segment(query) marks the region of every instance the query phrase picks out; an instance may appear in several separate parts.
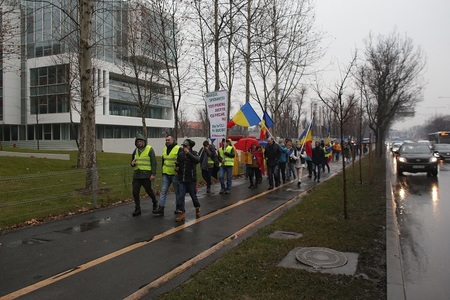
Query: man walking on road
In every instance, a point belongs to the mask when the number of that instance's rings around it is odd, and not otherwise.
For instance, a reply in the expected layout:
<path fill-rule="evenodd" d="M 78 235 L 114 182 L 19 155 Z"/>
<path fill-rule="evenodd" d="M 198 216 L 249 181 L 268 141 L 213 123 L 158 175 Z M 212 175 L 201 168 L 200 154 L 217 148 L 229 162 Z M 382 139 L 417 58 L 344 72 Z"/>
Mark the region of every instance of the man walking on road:
<path fill-rule="evenodd" d="M 178 153 L 181 147 L 177 144 L 173 136 L 170 135 L 166 137 L 165 142 L 166 147 L 163 151 L 162 156 L 162 177 L 161 190 L 158 209 L 153 210 L 154 215 L 163 216 L 166 202 L 166 200 L 170 185 L 172 184 L 174 191 L 176 201 L 180 195 L 178 191 L 179 187 L 178 180 L 175 169 L 175 161 L 176 163 Z M 175 213 L 179 212 L 181 211 L 179 207 L 176 207 Z"/>
<path fill-rule="evenodd" d="M 153 202 L 153 209 L 157 209 L 157 201 L 151 185 L 155 178 L 156 170 L 157 166 L 155 154 L 153 148 L 149 145 L 147 145 L 147 141 L 142 134 L 138 133 L 135 142 L 136 149 L 133 151 L 132 156 L 131 166 L 134 167 L 132 186 L 132 192 L 135 204 L 135 210 L 131 215 L 136 216 L 141 215 L 140 196 L 140 190 L 143 185 L 146 192 Z"/>
<path fill-rule="evenodd" d="M 265 149 L 264 155 L 265 155 L 267 167 L 267 171 L 269 182 L 269 190 L 272 190 L 274 187 L 274 182 L 276 187 L 280 186 L 279 162 L 281 155 L 281 149 L 279 145 L 275 142 L 273 137 L 269 137 L 267 140 L 268 143 Z"/>
<path fill-rule="evenodd" d="M 320 147 L 320 143 L 316 140 L 315 145 L 315 146 L 312 150 L 312 161 L 313 165 L 314 181 L 320 182 L 321 169 L 325 155 L 324 151 L 322 147 Z"/>
<path fill-rule="evenodd" d="M 200 161 L 200 159 L 197 152 L 193 150 L 194 145 L 195 147 L 195 142 L 190 139 L 186 139 L 182 144 L 183 149 L 178 152 L 176 164 L 176 170 L 178 175 L 179 187 L 179 196 L 177 205 L 181 211 L 176 219 L 177 222 L 181 222 L 185 220 L 185 196 L 187 192 L 189 194 L 193 202 L 195 209 L 197 218 L 200 217 L 200 204 L 197 195 L 197 171 L 196 173 L 197 165 Z"/>
<path fill-rule="evenodd" d="M 220 194 L 229 194 L 231 189 L 232 181 L 232 169 L 233 171 L 235 153 L 234 148 L 230 139 L 225 140 L 227 141 L 222 141 L 223 145 L 219 148 L 219 161 L 221 161 L 220 171 L 219 176 L 221 187 Z M 225 173 L 227 174 L 226 184 L 225 182 Z"/>

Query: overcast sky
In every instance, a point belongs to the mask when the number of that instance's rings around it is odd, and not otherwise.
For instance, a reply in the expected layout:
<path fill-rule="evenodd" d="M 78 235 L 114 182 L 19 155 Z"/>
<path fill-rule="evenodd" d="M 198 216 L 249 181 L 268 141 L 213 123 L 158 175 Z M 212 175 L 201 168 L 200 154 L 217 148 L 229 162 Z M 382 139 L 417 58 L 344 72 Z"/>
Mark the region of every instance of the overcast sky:
<path fill-rule="evenodd" d="M 427 67 L 424 76 L 427 83 L 424 93 L 424 101 L 418 104 L 416 108 L 416 116 L 394 125 L 394 129 L 402 129 L 417 125 L 421 125 L 429 118 L 435 115 L 450 114 L 450 0 L 431 0 L 425 1 L 421 0 L 316 0 L 316 24 L 325 34 L 324 44 L 329 45 L 325 61 L 334 61 L 334 67 L 330 67 L 325 76 L 331 81 L 339 79 L 338 63 L 344 68 L 350 61 L 355 49 L 360 49 L 359 53 L 362 54 L 364 46 L 363 41 L 370 33 L 388 35 L 396 28 L 398 33 L 405 34 L 413 40 L 413 44 L 422 48 L 427 58 Z"/>

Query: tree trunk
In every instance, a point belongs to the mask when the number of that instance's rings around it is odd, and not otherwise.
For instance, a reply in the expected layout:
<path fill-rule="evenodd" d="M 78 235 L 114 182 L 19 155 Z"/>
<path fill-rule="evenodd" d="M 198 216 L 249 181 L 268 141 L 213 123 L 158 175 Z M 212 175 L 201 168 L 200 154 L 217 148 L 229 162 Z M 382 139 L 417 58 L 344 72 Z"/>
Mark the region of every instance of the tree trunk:
<path fill-rule="evenodd" d="M 92 80 L 91 31 L 93 8 L 93 0 L 80 0 L 80 34 L 79 57 L 79 69 L 80 75 L 81 97 L 82 105 L 81 105 L 80 128 L 80 147 L 78 161 L 78 167 L 86 168 L 86 190 L 92 190 L 96 191 L 98 187 L 93 187 L 93 182 L 98 182 L 97 177 L 96 146 L 95 110 L 95 104 L 91 87 Z"/>

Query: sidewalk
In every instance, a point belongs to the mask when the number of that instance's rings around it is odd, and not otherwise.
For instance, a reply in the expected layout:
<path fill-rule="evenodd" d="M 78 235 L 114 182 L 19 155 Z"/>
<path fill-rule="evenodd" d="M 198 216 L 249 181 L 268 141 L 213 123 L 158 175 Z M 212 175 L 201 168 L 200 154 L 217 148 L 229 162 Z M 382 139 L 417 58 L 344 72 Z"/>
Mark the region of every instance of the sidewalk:
<path fill-rule="evenodd" d="M 44 158 L 51 159 L 66 160 L 70 160 L 70 154 L 60 154 L 40 153 L 32 153 L 18 152 L 0 151 L 0 156 L 20 157 L 29 157 Z"/>
<path fill-rule="evenodd" d="M 402 254 L 400 246 L 399 229 L 398 229 L 396 213 L 396 206 L 392 192 L 392 184 L 390 178 L 389 166 L 386 161 L 386 237 L 386 248 L 387 282 L 387 300 L 397 300 L 406 299 L 406 295 L 404 285 L 402 259 Z"/>
<path fill-rule="evenodd" d="M 0 237 L 0 296 L 22 296 L 21 299 L 111 299 L 123 298 L 136 299 L 138 294 L 149 299 L 173 288 L 186 280 L 199 269 L 220 257 L 223 253 L 278 217 L 288 208 L 284 206 L 289 200 L 306 192 L 316 185 L 313 181 L 303 180 L 301 190 L 297 189 L 296 182 L 292 182 L 272 191 L 267 191 L 264 182 L 256 192 L 247 188 L 248 182 L 243 179 L 235 179 L 231 195 L 219 195 L 219 185 L 213 185 L 212 194 L 206 194 L 204 188 L 199 189 L 202 217 L 196 220 L 190 197 L 186 199 L 186 222 L 180 225 L 175 222 L 173 194 L 168 198 L 165 216 L 156 218 L 151 212 L 151 200 L 143 200 L 143 215 L 134 218 L 130 216 L 135 204 L 128 204 L 16 231 Z M 387 211 L 387 269 L 388 299 L 405 299 L 398 296 L 403 286 L 397 281 L 399 270 L 392 263 L 399 260 L 398 253 L 390 240 L 398 232 Z M 323 181 L 334 175 L 338 165 L 334 165 L 334 172 L 324 175 Z M 278 209 L 277 213 L 260 221 L 262 217 Z M 392 197 L 387 197 L 387 210 L 389 202 Z M 153 287 L 146 290 L 142 287 Z M 246 227 L 250 229 L 242 231 Z"/>

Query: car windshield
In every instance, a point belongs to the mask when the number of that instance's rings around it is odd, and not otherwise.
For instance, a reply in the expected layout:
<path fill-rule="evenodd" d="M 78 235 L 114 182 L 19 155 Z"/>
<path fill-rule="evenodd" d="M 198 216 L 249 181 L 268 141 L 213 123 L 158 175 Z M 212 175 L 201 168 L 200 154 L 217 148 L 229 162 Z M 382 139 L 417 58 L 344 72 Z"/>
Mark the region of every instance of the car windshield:
<path fill-rule="evenodd" d="M 450 144 L 436 144 L 434 148 L 436 150 L 441 150 L 439 151 L 446 150 L 450 150 Z"/>
<path fill-rule="evenodd" d="M 428 146 L 424 145 L 406 145 L 408 144 L 401 146 L 401 152 L 404 154 L 423 154 L 430 153 L 430 150 Z"/>

